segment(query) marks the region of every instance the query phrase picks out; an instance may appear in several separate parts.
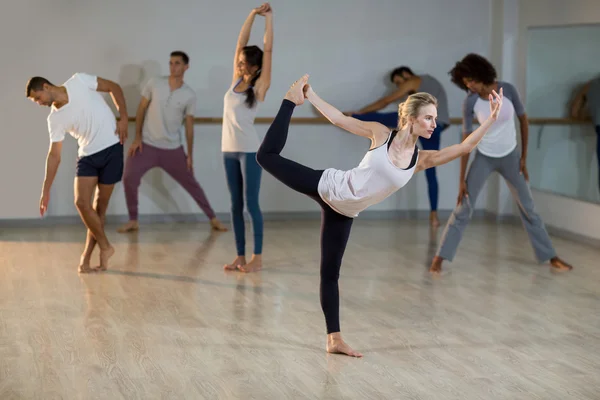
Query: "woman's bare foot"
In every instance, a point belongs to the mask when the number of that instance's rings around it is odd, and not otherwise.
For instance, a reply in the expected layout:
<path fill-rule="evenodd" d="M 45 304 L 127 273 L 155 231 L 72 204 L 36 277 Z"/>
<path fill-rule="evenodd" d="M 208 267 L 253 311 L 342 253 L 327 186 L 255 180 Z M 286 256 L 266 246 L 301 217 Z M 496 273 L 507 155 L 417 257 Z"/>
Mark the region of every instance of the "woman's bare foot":
<path fill-rule="evenodd" d="M 291 101 L 297 105 L 303 104 L 305 99 L 303 89 L 307 83 L 309 76 L 306 74 L 303 76 L 292 85 L 286 94 L 284 98 Z"/>
<path fill-rule="evenodd" d="M 340 331 L 335 333 L 328 334 L 327 341 L 327 345 L 326 349 L 328 353 L 335 354 L 345 354 L 349 356 L 356 357 L 360 357 L 364 356 L 360 353 L 355 351 L 342 340 Z"/>
<path fill-rule="evenodd" d="M 138 221 L 130 221 L 128 222 L 117 229 L 117 232 L 121 233 L 125 233 L 129 232 L 136 231 L 139 229 L 139 225 Z"/>
<path fill-rule="evenodd" d="M 106 271 L 108 267 L 108 262 L 109 258 L 113 256 L 115 252 L 114 248 L 111 245 L 110 247 L 104 250 L 100 250 L 100 265 L 94 268 L 95 271 Z"/>
<path fill-rule="evenodd" d="M 239 266 L 238 269 L 242 272 L 254 272 L 258 271 L 262 269 L 262 255 L 259 255 L 253 254 L 252 258 L 250 262 L 244 265 Z"/>
<path fill-rule="evenodd" d="M 430 225 L 432 228 L 436 228 L 440 226 L 440 223 L 438 218 L 437 211 L 431 211 L 430 214 Z"/>
<path fill-rule="evenodd" d="M 429 272 L 433 273 L 434 274 L 440 274 L 442 269 L 442 266 L 443 258 L 439 257 L 440 256 L 435 256 L 430 267 Z"/>
<path fill-rule="evenodd" d="M 246 264 L 246 261 L 245 256 L 237 256 L 231 264 L 225 264 L 223 268 L 230 271 L 237 270 L 238 266 L 242 266 Z"/>
<path fill-rule="evenodd" d="M 223 232 L 228 230 L 216 217 L 210 220 L 210 222 L 211 228 L 214 230 Z"/>
<path fill-rule="evenodd" d="M 557 257 L 553 257 L 550 261 L 552 267 L 556 269 L 562 271 L 566 271 L 571 270 L 574 268 L 572 266 L 564 261 Z"/>

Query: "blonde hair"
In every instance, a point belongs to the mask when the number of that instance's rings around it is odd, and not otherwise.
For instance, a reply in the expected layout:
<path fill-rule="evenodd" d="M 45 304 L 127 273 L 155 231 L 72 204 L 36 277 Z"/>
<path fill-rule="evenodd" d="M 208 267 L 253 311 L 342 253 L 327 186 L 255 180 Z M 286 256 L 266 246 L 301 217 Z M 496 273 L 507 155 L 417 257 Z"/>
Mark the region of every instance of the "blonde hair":
<path fill-rule="evenodd" d="M 405 126 L 408 122 L 408 117 L 417 117 L 420 109 L 425 106 L 431 104 L 437 107 L 438 103 L 436 98 L 430 94 L 425 92 L 419 92 L 409 96 L 406 101 L 400 104 L 398 110 L 398 127 L 401 128 Z"/>

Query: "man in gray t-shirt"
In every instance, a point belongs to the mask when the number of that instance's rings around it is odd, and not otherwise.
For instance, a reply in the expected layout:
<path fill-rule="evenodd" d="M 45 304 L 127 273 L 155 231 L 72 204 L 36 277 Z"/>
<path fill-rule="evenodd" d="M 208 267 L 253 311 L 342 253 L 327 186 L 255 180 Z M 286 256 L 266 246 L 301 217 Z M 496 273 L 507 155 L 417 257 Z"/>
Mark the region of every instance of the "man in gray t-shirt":
<path fill-rule="evenodd" d="M 599 76 L 589 81 L 577 92 L 574 100 L 571 106 L 571 118 L 582 118 L 588 113 L 590 115 L 597 134 L 597 143 L 596 148 L 598 167 L 598 176 L 599 180 L 598 185 L 600 191 L 600 76 Z"/>
<path fill-rule="evenodd" d="M 223 231 L 227 230 L 218 220 L 207 199 L 203 190 L 193 174 L 193 138 L 194 116 L 196 105 L 196 96 L 192 88 L 184 82 L 184 73 L 189 67 L 189 57 L 182 51 L 173 51 L 170 58 L 170 76 L 151 79 L 144 88 L 136 116 L 136 136 L 128 151 L 123 180 L 129 216 L 129 222 L 117 230 L 122 233 L 139 229 L 138 218 L 138 191 L 143 175 L 149 170 L 155 167 L 161 168 L 180 184 L 193 198 L 209 219 L 213 229 Z M 187 142 L 187 156 L 184 150 L 181 138 L 181 133 L 184 122 Z"/>

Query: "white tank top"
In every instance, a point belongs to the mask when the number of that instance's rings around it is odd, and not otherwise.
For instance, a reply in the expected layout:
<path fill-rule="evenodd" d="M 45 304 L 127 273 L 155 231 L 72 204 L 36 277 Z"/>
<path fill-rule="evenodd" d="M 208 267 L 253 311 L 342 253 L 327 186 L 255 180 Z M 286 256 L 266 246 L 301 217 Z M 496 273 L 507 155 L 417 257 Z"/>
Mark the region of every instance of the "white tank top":
<path fill-rule="evenodd" d="M 397 131 L 393 130 L 384 144 L 374 149 L 370 149 L 357 167 L 347 171 L 343 171 L 330 168 L 323 172 L 318 185 L 318 192 L 320 196 L 332 209 L 341 214 L 352 218 L 357 217 L 360 212 L 369 207 L 380 202 L 407 184 L 414 174 L 418 158 L 418 147 L 415 146 L 415 151 L 409 167 L 405 169 L 395 166 L 390 159 L 388 153 L 388 148 Z"/>
<path fill-rule="evenodd" d="M 240 93 L 235 91 L 242 79 L 240 78 L 236 83 L 231 86 L 224 96 L 224 104 L 222 134 L 222 152 L 257 152 L 260 145 L 260 141 L 255 128 L 254 123 L 257 111 L 258 99 L 251 109 L 245 104 L 246 96 L 245 92 Z"/>

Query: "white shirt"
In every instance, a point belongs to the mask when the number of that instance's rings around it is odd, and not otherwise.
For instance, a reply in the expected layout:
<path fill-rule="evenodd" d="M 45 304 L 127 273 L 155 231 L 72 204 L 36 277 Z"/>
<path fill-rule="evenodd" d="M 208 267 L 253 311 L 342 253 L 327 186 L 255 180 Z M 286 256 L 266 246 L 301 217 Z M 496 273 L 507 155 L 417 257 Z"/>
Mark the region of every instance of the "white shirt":
<path fill-rule="evenodd" d="M 520 116 L 526 113 L 517 92 L 513 85 L 498 80 L 498 91 L 502 88 L 504 93 L 503 104 L 496 121 L 490 127 L 477 146 L 478 151 L 489 157 L 498 158 L 503 157 L 511 153 L 517 146 L 517 131 L 515 123 L 515 114 Z M 472 132 L 472 117 L 474 113 L 480 125 L 490 116 L 490 107 L 489 100 L 483 99 L 478 94 L 470 94 L 465 101 L 463 119 L 463 129 L 466 134 Z"/>
<path fill-rule="evenodd" d="M 260 141 L 254 125 L 254 121 L 257 113 L 258 99 L 251 109 L 245 104 L 246 96 L 245 92 L 236 92 L 235 89 L 241 81 L 240 78 L 226 93 L 224 97 L 224 106 L 222 132 L 222 152 L 246 152 L 250 153 L 257 152 L 260 145 Z"/>
<path fill-rule="evenodd" d="M 418 149 L 415 145 L 415 152 L 409 168 L 405 169 L 395 166 L 389 157 L 388 150 L 388 145 L 397 132 L 392 130 L 385 143 L 374 149 L 369 150 L 358 166 L 348 171 L 344 171 L 331 168 L 324 170 L 318 185 L 318 192 L 320 196 L 332 209 L 341 214 L 351 218 L 357 217 L 359 213 L 369 207 L 382 201 L 407 184 L 414 174 L 418 158 Z"/>
<path fill-rule="evenodd" d="M 68 103 L 58 109 L 52 105 L 50 114 L 47 119 L 50 141 L 55 142 L 63 141 L 67 132 L 78 141 L 78 156 L 82 157 L 92 155 L 121 141 L 116 133 L 116 117 L 100 93 L 97 90 L 97 77 L 84 73 L 76 73 L 62 85 L 67 89 Z"/>

